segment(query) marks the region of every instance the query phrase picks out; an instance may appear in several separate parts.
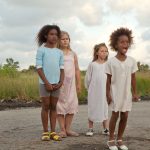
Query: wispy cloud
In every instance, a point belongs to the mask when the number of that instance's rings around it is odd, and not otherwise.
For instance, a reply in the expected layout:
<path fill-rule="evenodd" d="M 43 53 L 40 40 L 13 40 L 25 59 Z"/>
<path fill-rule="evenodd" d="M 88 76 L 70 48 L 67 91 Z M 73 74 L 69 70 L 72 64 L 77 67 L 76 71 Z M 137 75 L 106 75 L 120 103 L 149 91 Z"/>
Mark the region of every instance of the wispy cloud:
<path fill-rule="evenodd" d="M 150 20 L 150 12 L 147 8 L 150 4 L 149 0 L 128 0 L 124 1 L 116 0 L 107 0 L 103 1 L 89 0 L 71 0 L 67 1 L 63 0 L 59 1 L 47 0 L 28 0 L 24 1 L 16 0 L 0 0 L 0 63 L 4 62 L 6 58 L 11 57 L 20 62 L 21 68 L 26 68 L 30 65 L 35 63 L 35 56 L 37 47 L 35 39 L 37 33 L 42 26 L 46 24 L 55 24 L 59 25 L 61 29 L 69 32 L 71 39 L 71 45 L 73 50 L 78 54 L 79 60 L 80 68 L 86 68 L 92 58 L 92 50 L 95 44 L 101 42 L 105 42 L 108 46 L 109 42 L 109 37 L 112 31 L 120 26 L 124 26 L 129 28 L 133 30 L 134 39 L 135 43 L 132 48 L 133 49 L 129 51 L 129 55 L 135 57 L 137 61 L 141 61 L 150 64 L 150 54 L 149 50 L 150 46 L 150 26 L 149 28 Z M 114 53 L 110 51 L 110 57 L 114 55 Z"/>

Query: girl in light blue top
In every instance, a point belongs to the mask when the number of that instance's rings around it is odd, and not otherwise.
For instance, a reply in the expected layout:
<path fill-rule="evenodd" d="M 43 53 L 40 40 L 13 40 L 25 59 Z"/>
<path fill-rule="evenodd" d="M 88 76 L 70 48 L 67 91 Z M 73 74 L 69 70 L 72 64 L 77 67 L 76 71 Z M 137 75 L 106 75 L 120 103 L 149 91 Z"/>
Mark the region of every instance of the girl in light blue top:
<path fill-rule="evenodd" d="M 57 47 L 57 43 L 60 36 L 60 29 L 58 26 L 54 25 L 44 25 L 46 26 L 42 27 L 37 36 L 37 40 L 39 47 L 37 51 L 36 58 L 36 66 L 39 77 L 39 90 L 42 103 L 41 117 L 44 131 L 42 135 L 42 140 L 48 140 L 52 139 L 56 141 L 61 140 L 60 136 L 56 134 L 55 130 L 56 122 L 56 107 L 59 95 L 59 89 L 62 85 L 64 78 L 64 65 L 63 52 L 59 49 L 55 47 Z M 48 132 L 48 117 L 50 118 L 50 122 L 51 132 Z"/>

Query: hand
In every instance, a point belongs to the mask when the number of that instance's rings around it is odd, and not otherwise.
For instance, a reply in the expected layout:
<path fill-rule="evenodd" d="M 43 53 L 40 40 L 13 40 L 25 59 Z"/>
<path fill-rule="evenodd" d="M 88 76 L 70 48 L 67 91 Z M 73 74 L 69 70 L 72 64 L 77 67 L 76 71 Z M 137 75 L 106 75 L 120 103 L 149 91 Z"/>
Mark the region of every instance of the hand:
<path fill-rule="evenodd" d="M 54 91 L 58 89 L 62 86 L 62 84 L 64 83 L 60 82 L 57 84 L 53 84 L 53 89 Z"/>
<path fill-rule="evenodd" d="M 136 102 L 140 101 L 140 98 L 135 94 L 133 94 L 132 97 L 132 101 Z"/>
<path fill-rule="evenodd" d="M 109 106 L 112 101 L 112 98 L 110 94 L 108 94 L 107 97 L 107 102 Z"/>
<path fill-rule="evenodd" d="M 52 91 L 53 89 L 53 88 L 52 84 L 48 83 L 47 84 L 46 82 L 45 87 L 47 91 Z"/>

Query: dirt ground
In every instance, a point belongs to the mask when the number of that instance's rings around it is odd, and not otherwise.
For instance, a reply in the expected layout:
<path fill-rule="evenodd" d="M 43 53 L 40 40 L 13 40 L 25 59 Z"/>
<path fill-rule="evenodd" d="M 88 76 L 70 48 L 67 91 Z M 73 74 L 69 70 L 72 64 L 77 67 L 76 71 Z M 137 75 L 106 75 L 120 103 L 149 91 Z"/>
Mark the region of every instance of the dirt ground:
<path fill-rule="evenodd" d="M 44 142 L 40 140 L 41 135 L 42 131 L 42 127 L 40 117 L 40 108 L 22 108 L 11 110 L 0 111 L 0 150 L 47 150 L 45 149 L 54 150 L 108 150 L 106 144 L 108 137 L 101 134 L 102 128 L 99 124 L 95 124 L 94 129 L 96 134 L 92 137 L 85 137 L 85 133 L 87 129 L 87 105 L 80 105 L 79 108 L 79 113 L 75 116 L 73 124 L 73 129 L 81 134 L 79 137 L 69 137 L 62 140 L 64 141 L 58 142 L 50 141 Z M 150 150 L 150 102 L 144 102 L 133 103 L 133 108 L 129 116 L 128 124 L 124 135 L 124 139 L 125 143 L 129 148 L 129 150 Z M 58 132 L 58 125 L 57 130 Z"/>

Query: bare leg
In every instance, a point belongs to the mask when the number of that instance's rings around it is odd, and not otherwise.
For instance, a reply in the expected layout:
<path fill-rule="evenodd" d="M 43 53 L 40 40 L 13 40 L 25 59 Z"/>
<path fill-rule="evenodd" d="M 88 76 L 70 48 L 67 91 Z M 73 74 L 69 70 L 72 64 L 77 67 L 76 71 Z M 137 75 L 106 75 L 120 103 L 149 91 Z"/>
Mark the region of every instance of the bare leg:
<path fill-rule="evenodd" d="M 108 129 L 109 127 L 109 120 L 104 120 L 103 123 L 103 127 L 104 129 Z"/>
<path fill-rule="evenodd" d="M 73 131 L 71 131 L 71 125 L 74 115 L 75 114 L 66 114 L 65 118 L 66 126 L 66 132 L 68 136 L 79 136 L 79 134 Z"/>
<path fill-rule="evenodd" d="M 89 128 L 92 128 L 93 130 L 93 122 L 90 120 L 88 120 Z"/>
<path fill-rule="evenodd" d="M 50 99 L 50 120 L 51 132 L 55 132 L 56 122 L 57 115 L 56 111 L 56 107 L 58 99 L 58 98 L 51 96 Z"/>
<path fill-rule="evenodd" d="M 117 140 L 122 140 L 122 137 L 126 127 L 128 116 L 128 112 L 121 112 L 120 121 L 119 123 L 118 134 Z M 120 145 L 124 144 L 122 142 L 122 141 L 117 143 Z"/>
<path fill-rule="evenodd" d="M 88 124 L 89 128 L 87 132 L 86 131 L 86 136 L 93 136 L 94 133 L 93 128 L 93 121 L 89 120 L 88 119 Z"/>
<path fill-rule="evenodd" d="M 57 117 L 59 124 L 61 132 L 60 133 L 61 138 L 62 137 L 66 137 L 66 133 L 65 124 L 65 116 L 61 114 L 58 114 Z"/>
<path fill-rule="evenodd" d="M 115 140 L 114 139 L 114 135 L 116 124 L 117 121 L 119 116 L 119 112 L 116 112 L 112 111 L 112 115 L 110 119 L 109 128 L 110 135 L 109 136 L 109 141 Z M 111 146 L 115 145 L 115 142 L 110 142 L 109 145 Z"/>
<path fill-rule="evenodd" d="M 42 104 L 41 117 L 43 128 L 44 132 L 48 132 L 48 117 L 50 106 L 50 102 L 49 97 L 43 97 L 41 98 L 42 100 Z"/>

